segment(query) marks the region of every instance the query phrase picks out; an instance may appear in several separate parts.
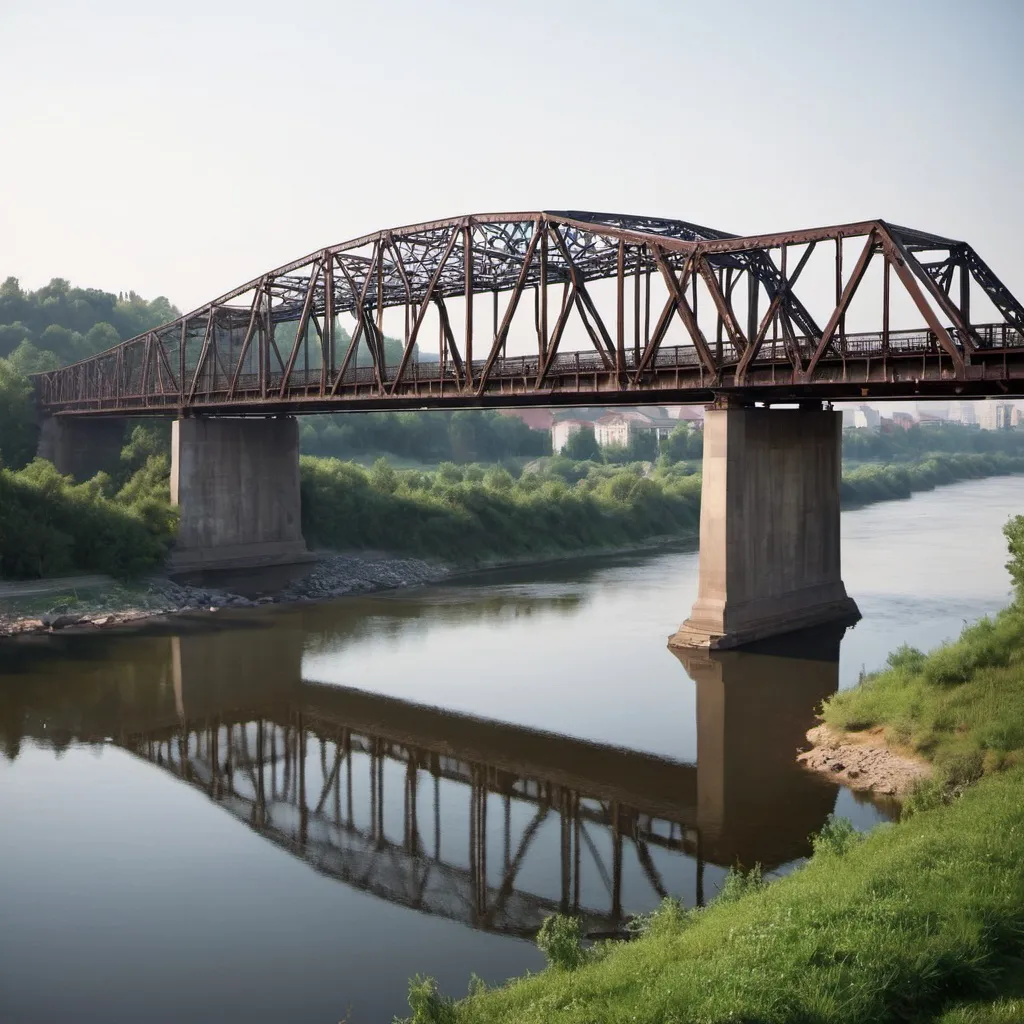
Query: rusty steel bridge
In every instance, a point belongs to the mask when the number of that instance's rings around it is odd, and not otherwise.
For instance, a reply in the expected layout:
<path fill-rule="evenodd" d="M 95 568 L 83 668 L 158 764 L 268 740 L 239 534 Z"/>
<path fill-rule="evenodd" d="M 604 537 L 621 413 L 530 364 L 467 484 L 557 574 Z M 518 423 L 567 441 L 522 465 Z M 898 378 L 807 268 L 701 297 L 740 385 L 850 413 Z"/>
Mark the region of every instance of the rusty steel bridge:
<path fill-rule="evenodd" d="M 697 402 L 728 398 L 749 402 L 1024 394 L 1024 308 L 968 243 L 878 220 L 746 237 L 675 220 L 571 211 L 474 215 L 382 231 L 329 247 L 265 273 L 179 319 L 78 363 L 37 376 L 40 405 L 49 415 L 258 415 L 349 410 Z M 388 356 L 384 342 L 389 331 L 402 342 L 401 357 Z M 854 320 L 873 330 L 851 330 Z"/>

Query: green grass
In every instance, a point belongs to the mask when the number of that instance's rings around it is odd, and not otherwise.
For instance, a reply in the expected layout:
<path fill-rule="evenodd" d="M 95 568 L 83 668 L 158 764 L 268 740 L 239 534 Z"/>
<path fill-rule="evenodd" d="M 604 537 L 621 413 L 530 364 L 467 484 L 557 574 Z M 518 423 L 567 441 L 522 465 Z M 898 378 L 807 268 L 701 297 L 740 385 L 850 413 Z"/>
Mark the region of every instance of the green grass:
<path fill-rule="evenodd" d="M 947 1010 L 936 1019 L 936 1024 L 1020 1024 L 1024 1019 L 1024 961 L 1008 960 L 997 986 L 1000 996 L 994 999 L 983 999 L 961 1003 Z"/>
<path fill-rule="evenodd" d="M 702 911 L 679 914 L 634 942 L 601 947 L 599 955 L 574 971 L 555 967 L 459 1002 L 444 1019 L 471 1024 L 684 1024 L 725 1021 L 864 1024 L 891 1021 L 930 1020 L 957 1005 L 956 1013 L 981 1012 L 981 1005 L 962 1006 L 968 1000 L 991 999 L 1012 972 L 1012 958 L 1024 951 L 1024 768 L 983 780 L 954 804 L 919 813 L 905 824 L 880 828 L 856 844 L 824 844 L 804 868 L 767 886 L 755 885 Z M 988 1019 L 948 1016 L 950 1022 Z"/>
<path fill-rule="evenodd" d="M 858 687 L 833 695 L 823 706 L 823 719 L 829 726 L 854 732 L 881 726 L 887 742 L 925 756 L 947 771 L 993 770 L 1021 761 L 1024 748 L 1024 608 L 1016 603 L 990 619 L 986 618 L 964 629 L 959 639 L 926 655 L 906 646 L 889 656 L 889 668 L 865 679 Z"/>

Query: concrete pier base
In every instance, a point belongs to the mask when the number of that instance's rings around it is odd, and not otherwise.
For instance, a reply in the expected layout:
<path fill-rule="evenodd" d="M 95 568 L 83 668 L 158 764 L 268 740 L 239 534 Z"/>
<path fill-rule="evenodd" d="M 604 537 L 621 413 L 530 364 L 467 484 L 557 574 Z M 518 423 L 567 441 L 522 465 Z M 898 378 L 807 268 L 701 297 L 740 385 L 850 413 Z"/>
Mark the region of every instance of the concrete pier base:
<path fill-rule="evenodd" d="M 855 622 L 860 616 L 854 601 L 847 596 L 840 570 L 841 413 L 819 409 L 728 408 L 708 410 L 705 416 L 698 597 L 690 616 L 668 642 L 675 647 L 728 648 L 832 621 Z"/>
<path fill-rule="evenodd" d="M 192 418 L 175 421 L 172 431 L 171 501 L 179 507 L 180 518 L 175 546 L 170 557 L 170 568 L 175 571 L 284 564 L 309 559 L 301 528 L 298 426 L 294 417 L 267 419 Z"/>
<path fill-rule="evenodd" d="M 62 475 L 69 475 L 79 482 L 89 480 L 99 472 L 114 472 L 117 468 L 124 443 L 125 421 L 121 418 L 62 417 L 48 416 L 42 420 L 37 451 L 38 457 L 49 460 Z"/>

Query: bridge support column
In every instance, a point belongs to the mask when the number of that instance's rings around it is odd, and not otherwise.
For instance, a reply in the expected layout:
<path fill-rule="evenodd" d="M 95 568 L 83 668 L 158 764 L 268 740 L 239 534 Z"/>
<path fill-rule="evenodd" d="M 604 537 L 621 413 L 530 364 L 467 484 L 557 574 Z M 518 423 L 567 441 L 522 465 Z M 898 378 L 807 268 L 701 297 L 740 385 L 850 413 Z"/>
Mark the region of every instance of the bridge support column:
<path fill-rule="evenodd" d="M 121 418 L 62 417 L 48 416 L 42 420 L 37 451 L 38 457 L 51 461 L 61 475 L 70 475 L 78 482 L 89 480 L 100 471 L 111 472 L 117 469 L 124 442 L 125 420 Z"/>
<path fill-rule="evenodd" d="M 859 619 L 857 605 L 847 596 L 840 571 L 841 413 L 820 409 L 709 408 L 705 416 L 698 597 L 690 616 L 670 639 L 671 646 L 717 648 L 732 647 L 826 622 Z"/>
<path fill-rule="evenodd" d="M 179 528 L 169 564 L 173 570 L 259 566 L 302 561 L 309 557 L 301 532 L 298 424 L 294 417 L 265 419 L 192 418 L 175 421 L 172 431 L 171 501 L 179 507 Z"/>

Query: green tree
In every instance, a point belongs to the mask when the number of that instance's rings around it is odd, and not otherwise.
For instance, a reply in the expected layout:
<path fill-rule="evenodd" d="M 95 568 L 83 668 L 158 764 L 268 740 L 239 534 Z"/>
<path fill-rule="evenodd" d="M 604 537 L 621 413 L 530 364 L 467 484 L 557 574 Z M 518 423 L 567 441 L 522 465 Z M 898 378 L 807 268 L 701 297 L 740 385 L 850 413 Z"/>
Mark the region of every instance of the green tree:
<path fill-rule="evenodd" d="M 634 431 L 630 436 L 627 448 L 631 461 L 654 461 L 658 455 L 658 440 L 655 431 L 646 430 L 644 431 Z"/>
<path fill-rule="evenodd" d="M 1024 600 L 1024 515 L 1017 515 L 1009 520 L 1004 527 L 1004 534 L 1007 540 L 1010 556 L 1010 560 L 1006 566 L 1010 574 L 1017 592 L 1019 599 Z"/>
<path fill-rule="evenodd" d="M 33 388 L 29 380 L 14 367 L 9 360 L 0 360 L 0 465 L 15 469 L 25 466 L 34 456 L 38 440 L 38 427 L 36 419 Z"/>
<path fill-rule="evenodd" d="M 581 426 L 578 430 L 571 434 L 563 448 L 561 454 L 567 457 L 578 461 L 589 460 L 599 461 L 601 457 L 601 450 L 596 440 L 593 428 L 589 426 Z"/>
<path fill-rule="evenodd" d="M 681 423 L 671 431 L 668 438 L 662 441 L 660 445 L 662 453 L 672 461 L 679 461 L 697 459 L 702 458 L 703 440 L 703 434 L 686 423 Z"/>

